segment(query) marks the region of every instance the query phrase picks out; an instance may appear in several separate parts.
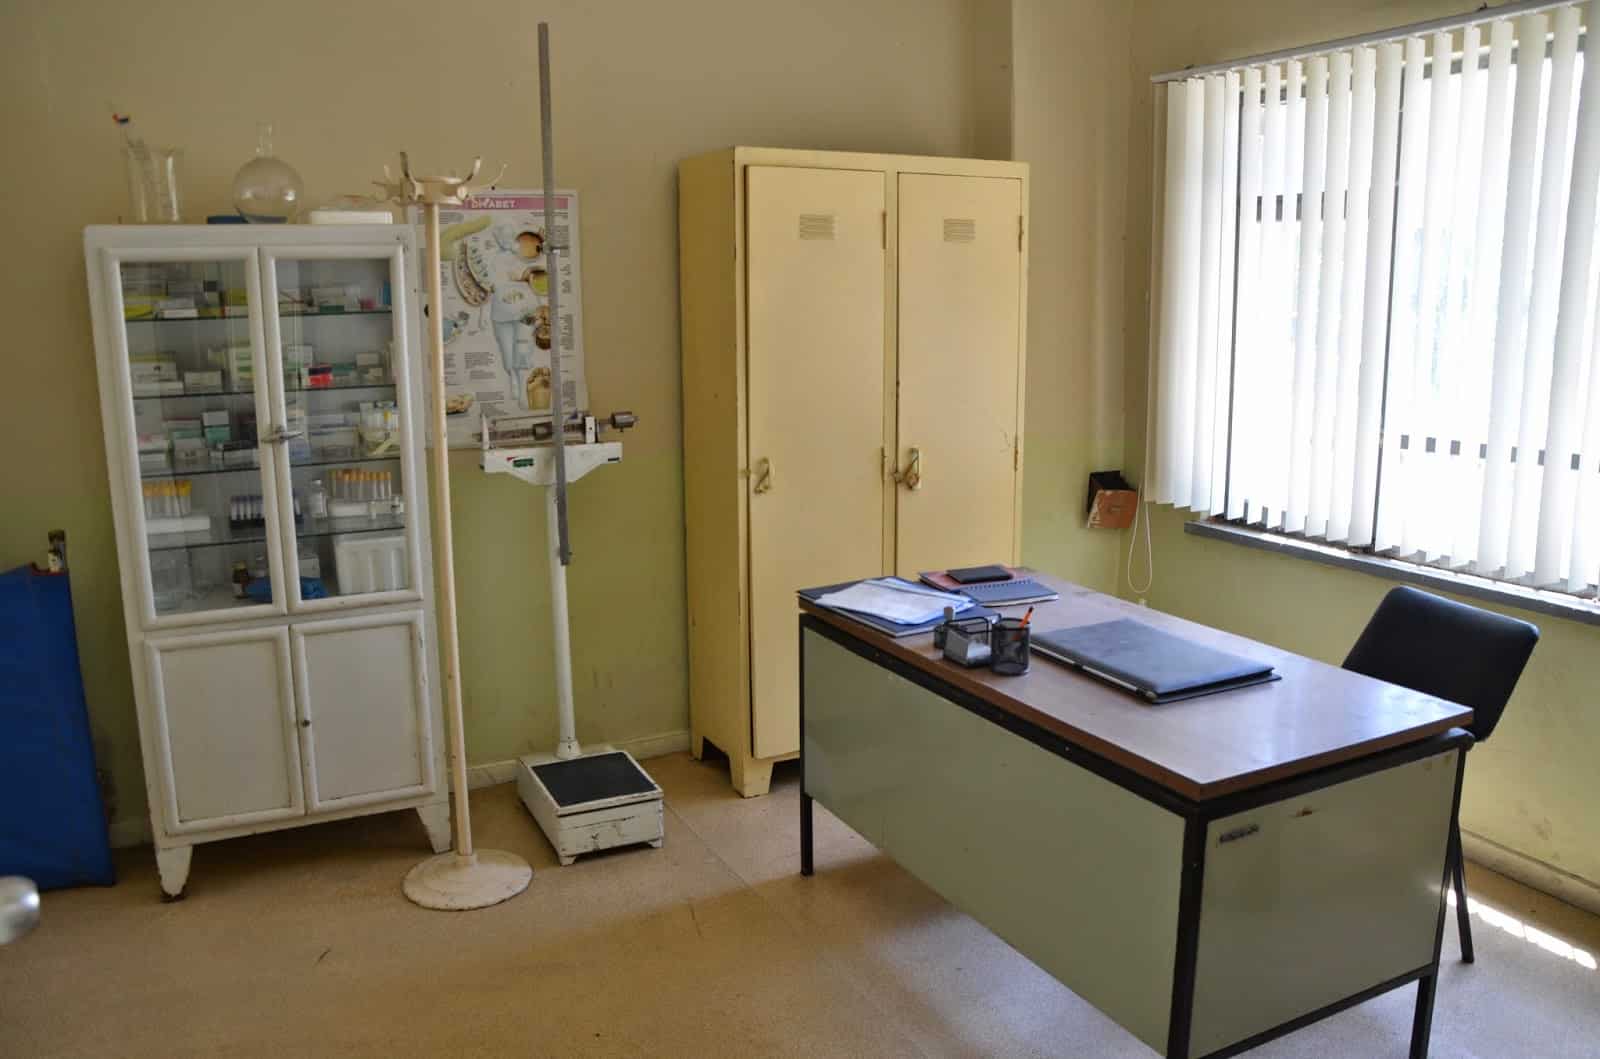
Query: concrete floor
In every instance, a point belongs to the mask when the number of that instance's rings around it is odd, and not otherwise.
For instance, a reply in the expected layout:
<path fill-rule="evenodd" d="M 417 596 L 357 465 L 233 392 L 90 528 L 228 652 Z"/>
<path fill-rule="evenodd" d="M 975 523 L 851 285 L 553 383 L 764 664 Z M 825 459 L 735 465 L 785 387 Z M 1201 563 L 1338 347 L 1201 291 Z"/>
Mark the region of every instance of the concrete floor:
<path fill-rule="evenodd" d="M 646 763 L 668 794 L 666 846 L 588 857 L 563 870 L 507 785 L 473 793 L 479 845 L 515 850 L 536 865 L 531 891 L 497 908 L 471 913 L 426 912 L 405 902 L 399 879 L 427 850 L 420 824 L 408 812 L 199 847 L 185 901 L 162 905 L 148 849 L 123 854 L 118 887 L 46 894 L 42 928 L 0 953 L 0 1056 L 999 1056 L 1148 1057 L 1153 1053 L 963 914 L 953 909 L 820 809 L 817 815 L 818 874 L 807 881 L 797 877 L 797 776 L 780 769 L 772 796 L 747 802 L 731 794 L 725 767 L 679 755 Z M 1453 924 L 1447 935 L 1432 1055 L 1532 1059 L 1600 1055 L 1600 920 L 1484 871 L 1471 871 L 1469 885 L 1486 908 L 1475 920 L 1479 963 L 1459 964 Z M 1252 1054 L 1265 1057 L 1402 1056 L 1409 1036 L 1413 991 L 1408 987 L 1288 1036 Z"/>

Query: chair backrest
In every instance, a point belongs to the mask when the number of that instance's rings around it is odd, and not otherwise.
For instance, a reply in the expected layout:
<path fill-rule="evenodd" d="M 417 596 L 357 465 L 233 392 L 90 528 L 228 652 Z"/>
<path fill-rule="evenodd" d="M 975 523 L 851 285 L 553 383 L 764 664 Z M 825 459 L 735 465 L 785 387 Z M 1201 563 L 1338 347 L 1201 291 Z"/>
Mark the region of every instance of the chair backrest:
<path fill-rule="evenodd" d="M 1476 716 L 1470 730 L 1479 742 L 1492 734 L 1539 637 L 1539 629 L 1530 623 L 1436 596 L 1405 585 L 1389 591 L 1343 663 L 1344 668 L 1470 707 Z"/>

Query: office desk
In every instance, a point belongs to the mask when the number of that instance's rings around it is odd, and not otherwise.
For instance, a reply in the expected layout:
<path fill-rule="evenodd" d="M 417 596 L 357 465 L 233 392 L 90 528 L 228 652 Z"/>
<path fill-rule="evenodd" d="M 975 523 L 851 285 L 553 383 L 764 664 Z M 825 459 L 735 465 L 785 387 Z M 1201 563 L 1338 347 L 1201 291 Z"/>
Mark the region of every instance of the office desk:
<path fill-rule="evenodd" d="M 1037 631 L 1130 617 L 1212 646 L 1274 663 L 1283 681 L 1157 707 L 1035 654 L 1029 674 L 1009 678 L 950 664 L 933 651 L 930 634 L 896 639 L 801 601 L 802 875 L 813 872 L 811 813 L 814 799 L 916 876 L 1156 1050 L 1176 1059 L 1231 1056 L 1390 989 L 1418 983 L 1410 1056 L 1426 1056 L 1443 928 L 1447 839 L 1457 810 L 1471 710 L 1035 574 L 1061 592 L 1060 601 L 1037 608 L 1032 623 Z"/>

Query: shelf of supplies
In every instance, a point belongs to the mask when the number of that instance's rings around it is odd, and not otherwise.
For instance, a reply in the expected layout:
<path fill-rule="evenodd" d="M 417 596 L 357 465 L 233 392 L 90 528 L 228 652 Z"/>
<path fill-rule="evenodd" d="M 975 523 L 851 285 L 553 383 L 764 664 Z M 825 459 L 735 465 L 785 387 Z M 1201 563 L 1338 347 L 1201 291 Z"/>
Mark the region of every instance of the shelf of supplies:
<path fill-rule="evenodd" d="M 149 481 L 182 479 L 208 475 L 259 472 L 261 468 L 256 463 L 248 466 L 198 469 L 194 470 L 141 475 L 141 481 Z M 366 464 L 395 463 L 402 457 L 397 453 L 389 456 L 299 461 L 292 461 L 290 469 L 347 466 Z"/>
<path fill-rule="evenodd" d="M 226 585 L 217 586 L 198 591 L 174 606 L 158 609 L 158 617 L 211 611 L 231 611 L 254 607 L 266 608 L 271 606 L 271 602 L 247 598 L 234 597 L 231 582 Z M 325 576 L 321 579 L 330 599 L 339 595 L 335 578 Z"/>
<path fill-rule="evenodd" d="M 197 593 L 183 600 L 175 606 L 163 607 L 158 605 L 157 612 L 160 617 L 209 611 L 227 611 L 253 607 L 266 607 L 271 605 L 255 600 L 234 597 L 231 585 L 214 587 Z"/>
<path fill-rule="evenodd" d="M 396 385 L 393 381 L 384 383 L 359 383 L 313 387 L 285 387 L 285 393 L 294 394 L 308 393 L 313 394 L 335 391 L 374 390 L 394 390 Z M 134 395 L 134 401 L 181 400 L 212 397 L 254 396 L 256 391 L 252 390 L 229 390 L 160 395 L 151 394 Z"/>
<path fill-rule="evenodd" d="M 155 316 L 132 318 L 125 318 L 125 323 L 132 324 L 165 323 L 184 324 L 204 322 L 233 321 L 249 323 L 249 315 L 201 315 L 190 317 L 167 317 Z M 392 315 L 392 308 L 385 307 L 372 309 L 321 311 L 317 312 L 279 313 L 279 321 L 297 320 L 310 318 L 317 319 L 334 317 L 373 316 L 385 316 Z"/>
<path fill-rule="evenodd" d="M 148 550 L 153 552 L 168 550 L 194 550 L 265 542 L 270 528 L 266 526 L 230 528 L 214 515 L 212 530 L 208 532 L 154 535 L 148 537 Z M 296 540 L 401 530 L 406 526 L 405 514 L 374 517 L 361 516 L 346 518 L 302 519 L 295 524 Z"/>
<path fill-rule="evenodd" d="M 355 383 L 314 387 L 285 387 L 285 392 L 294 394 L 303 393 L 309 393 L 314 394 L 332 391 L 365 390 L 391 390 L 395 389 L 396 384 L 392 381 L 384 383 Z"/>

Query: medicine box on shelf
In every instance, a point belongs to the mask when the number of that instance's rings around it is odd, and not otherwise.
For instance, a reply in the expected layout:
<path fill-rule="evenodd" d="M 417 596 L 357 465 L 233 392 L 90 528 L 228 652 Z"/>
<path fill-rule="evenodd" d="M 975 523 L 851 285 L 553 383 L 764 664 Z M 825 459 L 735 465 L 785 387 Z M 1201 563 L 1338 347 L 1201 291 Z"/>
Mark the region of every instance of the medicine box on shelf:
<path fill-rule="evenodd" d="M 182 374 L 185 393 L 196 394 L 220 393 L 223 388 L 223 374 L 220 370 L 189 371 Z"/>

